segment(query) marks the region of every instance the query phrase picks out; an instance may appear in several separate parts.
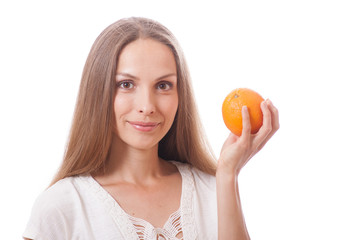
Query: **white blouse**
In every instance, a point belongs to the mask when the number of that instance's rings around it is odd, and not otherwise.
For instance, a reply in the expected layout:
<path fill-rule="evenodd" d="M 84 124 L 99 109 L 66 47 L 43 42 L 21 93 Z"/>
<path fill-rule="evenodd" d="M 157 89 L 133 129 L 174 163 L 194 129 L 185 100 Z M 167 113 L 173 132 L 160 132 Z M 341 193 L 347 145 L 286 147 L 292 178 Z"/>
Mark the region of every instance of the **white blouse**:
<path fill-rule="evenodd" d="M 66 178 L 59 181 L 40 195 L 33 206 L 31 216 L 23 236 L 27 238 L 38 240 L 47 239 L 58 240 L 71 239 L 102 240 L 123 239 L 150 240 L 154 239 L 169 240 L 217 239 L 217 218 L 216 185 L 215 177 L 200 171 L 188 164 L 171 161 L 178 169 L 182 177 L 182 188 L 180 208 L 169 217 L 163 228 L 156 228 L 146 221 L 127 214 L 110 194 L 90 176 L 79 176 Z"/>

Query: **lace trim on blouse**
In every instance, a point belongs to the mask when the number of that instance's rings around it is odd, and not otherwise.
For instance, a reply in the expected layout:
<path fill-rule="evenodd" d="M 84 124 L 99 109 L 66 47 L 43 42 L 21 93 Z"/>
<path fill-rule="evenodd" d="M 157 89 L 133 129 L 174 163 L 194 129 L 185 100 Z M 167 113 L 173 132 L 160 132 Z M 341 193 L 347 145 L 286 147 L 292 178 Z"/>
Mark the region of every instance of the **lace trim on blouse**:
<path fill-rule="evenodd" d="M 169 218 L 163 227 L 164 228 L 154 228 L 150 223 L 145 220 L 128 215 L 129 219 L 133 224 L 140 240 L 154 239 L 169 240 L 175 239 L 178 240 L 183 240 L 182 228 L 180 211 L 179 210 L 171 214 Z"/>
<path fill-rule="evenodd" d="M 116 201 L 95 179 L 90 176 L 83 176 L 79 177 L 91 190 L 104 205 L 123 234 L 127 239 L 142 240 L 150 240 L 154 239 L 158 240 L 178 240 L 182 232 L 182 238 L 179 239 L 193 240 L 197 239 L 197 233 L 193 208 L 194 179 L 189 165 L 173 161 L 171 161 L 178 169 L 182 177 L 182 188 L 180 209 L 171 215 L 163 228 L 156 228 L 146 221 L 142 219 L 136 218 L 127 214 Z"/>

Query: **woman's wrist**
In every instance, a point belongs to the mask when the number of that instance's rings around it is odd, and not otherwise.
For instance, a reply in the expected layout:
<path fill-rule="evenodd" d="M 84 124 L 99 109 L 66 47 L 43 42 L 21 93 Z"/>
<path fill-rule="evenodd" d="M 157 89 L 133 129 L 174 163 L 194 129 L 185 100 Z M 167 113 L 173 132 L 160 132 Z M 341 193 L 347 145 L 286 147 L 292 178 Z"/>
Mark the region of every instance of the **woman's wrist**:
<path fill-rule="evenodd" d="M 220 158 L 218 164 L 216 171 L 216 177 L 224 178 L 228 178 L 232 179 L 237 178 L 238 174 L 238 172 L 235 167 L 230 165 L 224 164 L 220 161 L 222 160 Z"/>
<path fill-rule="evenodd" d="M 238 173 L 237 175 L 235 170 L 222 169 L 218 168 L 216 172 L 216 177 L 217 181 L 226 182 L 232 182 L 238 178 Z"/>

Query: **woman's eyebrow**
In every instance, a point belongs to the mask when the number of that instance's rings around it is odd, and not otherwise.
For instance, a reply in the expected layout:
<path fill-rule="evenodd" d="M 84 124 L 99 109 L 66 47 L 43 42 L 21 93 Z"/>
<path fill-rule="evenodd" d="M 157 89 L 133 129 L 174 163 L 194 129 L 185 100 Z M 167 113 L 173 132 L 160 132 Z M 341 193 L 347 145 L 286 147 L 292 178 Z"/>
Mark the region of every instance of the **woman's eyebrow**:
<path fill-rule="evenodd" d="M 117 73 L 116 76 L 121 76 L 131 78 L 138 80 L 138 78 L 137 77 L 132 75 L 128 73 Z"/>
<path fill-rule="evenodd" d="M 176 78 L 177 76 L 177 74 L 175 73 L 169 73 L 171 74 L 167 74 L 156 79 L 156 80 L 160 80 L 166 78 L 175 76 Z"/>
<path fill-rule="evenodd" d="M 139 78 L 131 74 L 127 73 L 117 73 L 116 76 L 121 76 L 131 78 L 137 80 L 139 80 Z M 165 75 L 164 75 L 156 79 L 156 80 L 160 80 L 168 77 L 173 77 L 173 76 L 177 77 L 177 74 L 175 73 L 170 73 Z"/>

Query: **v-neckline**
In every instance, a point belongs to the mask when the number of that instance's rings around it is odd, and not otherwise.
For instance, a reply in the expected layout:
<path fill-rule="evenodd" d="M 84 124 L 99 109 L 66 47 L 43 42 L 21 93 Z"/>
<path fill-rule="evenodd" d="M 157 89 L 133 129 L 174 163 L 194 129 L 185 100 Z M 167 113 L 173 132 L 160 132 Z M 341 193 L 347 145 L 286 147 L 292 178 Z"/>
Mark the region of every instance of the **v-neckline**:
<path fill-rule="evenodd" d="M 182 187 L 180 204 L 180 208 L 169 216 L 163 227 L 170 221 L 172 215 L 179 211 L 181 219 L 182 229 L 184 239 L 195 239 L 197 235 L 195 224 L 195 222 L 192 199 L 194 190 L 194 181 L 193 176 L 189 168 L 189 165 L 174 161 L 169 161 L 177 167 L 181 175 L 182 181 Z M 130 215 L 124 211 L 118 202 L 90 175 L 82 177 L 86 181 L 97 197 L 104 205 L 116 224 L 127 239 L 139 239 L 135 228 L 133 224 L 129 218 Z M 143 219 L 138 218 L 147 223 L 155 229 L 157 229 L 152 224 Z"/>

